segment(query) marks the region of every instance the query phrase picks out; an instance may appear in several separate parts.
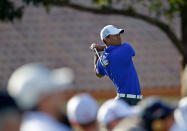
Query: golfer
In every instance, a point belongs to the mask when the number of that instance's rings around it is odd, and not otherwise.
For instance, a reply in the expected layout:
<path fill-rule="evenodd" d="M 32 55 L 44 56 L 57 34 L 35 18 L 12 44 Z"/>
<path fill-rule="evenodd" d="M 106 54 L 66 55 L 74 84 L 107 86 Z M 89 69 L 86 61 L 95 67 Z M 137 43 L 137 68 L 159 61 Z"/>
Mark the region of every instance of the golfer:
<path fill-rule="evenodd" d="M 106 75 L 112 80 L 116 88 L 116 90 L 117 94 L 116 99 L 121 99 L 125 101 L 129 104 L 132 105 L 136 105 L 136 103 L 142 99 L 142 98 L 139 81 L 138 78 L 137 73 L 132 60 L 132 57 L 135 56 L 135 52 L 131 45 L 127 43 L 122 44 L 120 35 L 125 31 L 123 29 L 119 29 L 112 25 L 107 25 L 101 30 L 100 34 L 101 40 L 106 44 L 102 45 L 96 44 L 91 44 L 90 49 L 95 51 L 96 53 L 94 57 L 94 69 L 97 77 L 102 77 Z M 104 51 L 102 55 L 99 58 L 97 51 L 99 52 Z"/>

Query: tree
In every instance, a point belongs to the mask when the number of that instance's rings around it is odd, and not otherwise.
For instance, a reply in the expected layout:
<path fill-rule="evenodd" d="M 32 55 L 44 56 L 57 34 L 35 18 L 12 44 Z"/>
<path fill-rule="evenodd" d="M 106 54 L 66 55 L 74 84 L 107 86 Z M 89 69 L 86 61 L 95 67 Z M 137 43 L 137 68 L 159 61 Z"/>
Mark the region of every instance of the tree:
<path fill-rule="evenodd" d="M 21 18 L 23 13 L 23 6 L 16 8 L 14 5 L 14 3 L 8 0 L 1 0 L 0 3 L 0 20 L 5 21 L 12 21 L 16 18 Z"/>
<path fill-rule="evenodd" d="M 91 1 L 95 4 L 99 6 L 95 7 L 90 7 L 71 2 L 68 0 L 23 0 L 24 3 L 29 4 L 33 4 L 36 6 L 40 4 L 44 5 L 47 8 L 51 6 L 67 7 L 82 11 L 98 14 L 104 14 L 109 15 L 113 14 L 116 15 L 127 16 L 143 20 L 157 27 L 167 35 L 168 37 L 176 47 L 183 57 L 183 67 L 186 65 L 187 61 L 187 1 L 185 0 L 130 0 L 97 0 L 93 0 Z M 14 4 L 8 0 L 1 0 L 0 5 L 0 20 L 6 21 L 7 20 L 13 21 L 16 18 L 21 18 L 23 11 L 23 6 L 21 7 L 15 8 Z M 181 36 L 179 39 L 177 36 L 170 26 L 170 23 L 176 14 L 180 19 L 181 23 Z M 146 8 L 150 15 L 146 15 L 139 12 L 135 7 L 137 4 L 141 5 L 145 8 Z M 122 5 L 120 9 L 114 6 L 118 4 Z M 167 21 L 168 22 L 164 22 L 160 19 L 164 17 Z"/>
<path fill-rule="evenodd" d="M 184 68 L 187 63 L 187 0 L 91 0 L 96 6 L 86 6 L 78 3 L 72 2 L 69 0 L 22 0 L 24 3 L 29 4 L 39 5 L 40 4 L 44 5 L 48 10 L 50 6 L 67 7 L 72 8 L 76 10 L 88 12 L 98 14 L 112 15 L 116 15 L 127 16 L 135 18 L 140 19 L 157 27 L 163 32 L 165 33 L 175 46 L 182 56 L 183 58 L 182 64 L 183 68 Z M 1 0 L 0 5 L 0 19 L 3 20 L 11 20 L 11 21 L 15 18 L 19 18 L 21 17 L 20 12 L 23 13 L 23 7 L 20 7 L 16 9 L 13 5 L 13 3 L 8 0 Z M 172 28 L 170 24 L 175 17 L 181 18 L 180 19 L 181 26 L 180 29 L 181 35 L 182 36 L 178 37 L 175 32 Z M 139 5 L 143 7 L 147 12 L 147 14 L 145 13 L 140 12 L 136 6 Z M 121 6 L 115 9 L 116 5 Z M 8 3 L 5 8 L 5 3 Z"/>

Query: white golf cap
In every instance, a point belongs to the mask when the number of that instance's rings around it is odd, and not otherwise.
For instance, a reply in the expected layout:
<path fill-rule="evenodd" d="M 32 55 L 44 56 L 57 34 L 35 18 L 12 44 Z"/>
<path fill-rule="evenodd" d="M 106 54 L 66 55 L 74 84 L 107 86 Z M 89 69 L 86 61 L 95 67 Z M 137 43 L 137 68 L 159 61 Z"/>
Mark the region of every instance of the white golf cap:
<path fill-rule="evenodd" d="M 112 25 L 108 25 L 106 26 L 101 30 L 100 35 L 102 42 L 104 39 L 104 38 L 110 35 L 115 35 L 121 33 L 125 32 L 124 31 L 124 29 L 119 29 Z"/>
<path fill-rule="evenodd" d="M 38 63 L 31 63 L 22 66 L 15 70 L 11 76 L 8 82 L 8 89 L 7 87 L 8 92 L 16 101 L 20 108 L 25 109 L 30 109 L 37 105 L 37 104 L 42 96 L 49 93 L 57 90 L 58 89 L 63 89 L 73 81 L 74 77 L 72 70 L 68 68 L 64 68 L 53 71 L 48 69 L 48 68 Z"/>
<path fill-rule="evenodd" d="M 187 97 L 182 98 L 179 102 L 178 107 L 175 111 L 174 114 L 174 118 L 177 125 L 180 129 L 184 129 L 187 130 L 187 124 L 186 126 L 187 120 Z"/>
<path fill-rule="evenodd" d="M 98 112 L 97 119 L 99 123 L 106 126 L 111 122 L 114 120 L 121 118 L 129 117 L 130 116 L 134 115 L 133 108 L 123 101 L 119 100 L 115 101 L 113 99 L 109 99 L 111 100 L 106 101 L 100 108 Z"/>
<path fill-rule="evenodd" d="M 67 115 L 69 119 L 72 123 L 85 124 L 87 124 L 95 120 L 96 120 L 97 113 L 98 109 L 98 106 L 96 101 L 93 97 L 88 94 L 82 93 L 84 94 L 80 94 L 73 97 L 68 101 L 67 106 Z"/>

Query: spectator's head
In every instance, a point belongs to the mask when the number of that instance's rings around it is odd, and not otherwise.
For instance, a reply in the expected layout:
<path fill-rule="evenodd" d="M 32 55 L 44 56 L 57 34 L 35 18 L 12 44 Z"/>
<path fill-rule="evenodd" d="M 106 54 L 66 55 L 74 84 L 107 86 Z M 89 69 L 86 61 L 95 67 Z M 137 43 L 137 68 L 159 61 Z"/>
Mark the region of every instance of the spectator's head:
<path fill-rule="evenodd" d="M 135 115 L 133 107 L 129 106 L 128 104 L 123 101 L 119 100 L 117 101 L 113 101 L 115 100 L 111 99 L 107 101 L 100 107 L 100 108 L 98 112 L 98 114 L 97 118 L 99 123 L 107 128 L 107 130 L 111 130 L 124 118 L 129 117 Z"/>
<path fill-rule="evenodd" d="M 19 131 L 21 120 L 21 113 L 19 109 L 14 101 L 7 93 L 1 92 L 0 95 L 0 131 Z"/>
<path fill-rule="evenodd" d="M 56 70 L 50 70 L 46 67 L 40 64 L 32 63 L 31 64 L 27 64 L 22 66 L 15 71 L 11 76 L 8 83 L 8 91 L 10 95 L 14 98 L 19 106 L 23 109 L 31 110 L 31 109 L 35 108 L 38 110 L 43 111 L 53 116 L 57 116 L 61 109 L 63 100 L 63 92 L 67 85 L 71 83 L 73 79 L 73 75 L 71 70 L 67 68 L 63 68 Z"/>
<path fill-rule="evenodd" d="M 96 119 L 98 108 L 98 106 L 96 100 L 91 96 L 88 94 L 84 93 L 75 96 L 70 99 L 67 104 L 67 114 L 69 119 L 72 124 L 72 125 L 76 126 L 78 125 L 81 129 L 86 131 L 93 130 L 93 131 L 96 130 L 97 126 L 96 123 Z"/>
<path fill-rule="evenodd" d="M 187 130 L 187 123 L 186 125 L 187 121 L 187 97 L 183 97 L 185 98 L 182 98 L 179 102 L 178 106 L 174 113 L 174 117 L 176 125 L 175 129 L 176 128 L 178 130 L 183 131 Z"/>
<path fill-rule="evenodd" d="M 173 116 L 174 107 L 172 107 L 168 105 L 163 101 L 157 97 L 148 97 L 139 103 L 139 105 L 141 108 L 141 110 L 140 115 L 144 122 L 143 124 L 145 128 L 146 129 L 150 131 L 155 130 L 169 130 L 172 125 L 174 121 Z"/>

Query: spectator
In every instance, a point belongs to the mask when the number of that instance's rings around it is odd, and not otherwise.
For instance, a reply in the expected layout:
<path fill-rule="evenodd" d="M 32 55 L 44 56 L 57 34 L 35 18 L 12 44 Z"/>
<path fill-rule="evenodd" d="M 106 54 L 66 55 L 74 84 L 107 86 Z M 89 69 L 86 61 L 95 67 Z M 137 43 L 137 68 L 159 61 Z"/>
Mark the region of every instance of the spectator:
<path fill-rule="evenodd" d="M 142 124 L 141 126 L 142 121 L 139 117 L 135 116 L 131 117 L 126 118 L 119 122 L 119 125 L 118 123 L 112 131 L 146 131 L 142 126 Z"/>
<path fill-rule="evenodd" d="M 128 104 L 121 100 L 113 101 L 115 100 L 111 99 L 107 101 L 100 107 L 100 108 L 98 112 L 98 114 L 97 118 L 99 123 L 104 126 L 107 130 L 111 130 L 114 129 L 114 128 L 123 118 L 130 117 L 134 115 L 135 115 L 134 108 L 128 105 Z"/>
<path fill-rule="evenodd" d="M 23 109 L 27 111 L 28 111 L 24 116 L 20 131 L 68 131 L 71 129 L 65 125 L 59 122 L 60 117 L 62 112 L 63 98 L 63 93 L 65 88 L 72 82 L 73 76 L 72 72 L 69 68 L 64 68 L 57 70 L 52 71 L 50 70 L 46 67 L 40 64 L 32 63 L 23 66 L 17 69 L 12 75 L 9 80 L 8 87 L 8 91 L 10 95 L 14 98 L 19 106 Z"/>
<path fill-rule="evenodd" d="M 67 106 L 67 114 L 70 121 L 75 128 L 77 126 L 80 130 L 85 131 L 97 131 L 98 129 L 98 128 L 97 124 L 96 119 L 98 108 L 97 102 L 96 101 L 93 97 L 88 94 L 80 94 L 73 97 L 68 101 Z"/>
<path fill-rule="evenodd" d="M 171 129 L 171 131 L 187 131 L 187 123 L 186 125 L 187 121 L 187 97 L 183 97 L 185 98 L 182 98 L 179 102 L 178 106 L 174 113 L 174 115 L 175 123 L 173 125 Z"/>
<path fill-rule="evenodd" d="M 8 94 L 4 92 L 0 92 L 0 131 L 19 131 L 21 122 L 21 112 L 17 106 L 15 102 Z"/>
<path fill-rule="evenodd" d="M 139 105 L 141 109 L 140 115 L 143 121 L 143 123 L 142 124 L 145 129 L 149 131 L 168 131 L 170 129 L 174 122 L 173 113 L 175 108 L 168 105 L 159 98 L 157 97 L 148 97 L 139 103 Z"/>

